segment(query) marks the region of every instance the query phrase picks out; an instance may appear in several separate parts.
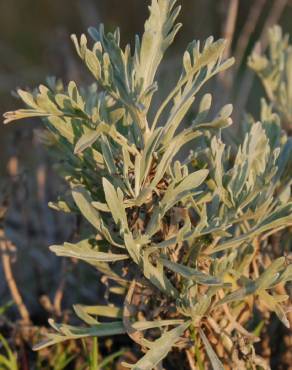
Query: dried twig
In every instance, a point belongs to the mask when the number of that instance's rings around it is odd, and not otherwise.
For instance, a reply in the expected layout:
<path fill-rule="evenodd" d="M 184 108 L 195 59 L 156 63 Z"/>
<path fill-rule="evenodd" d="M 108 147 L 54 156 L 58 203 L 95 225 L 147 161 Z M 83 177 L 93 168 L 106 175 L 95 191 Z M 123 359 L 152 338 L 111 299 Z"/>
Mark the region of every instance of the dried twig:
<path fill-rule="evenodd" d="M 197 370 L 197 368 L 195 364 L 194 355 L 193 351 L 189 350 L 186 350 L 186 354 L 187 358 L 190 368 L 190 370 Z"/>
<path fill-rule="evenodd" d="M 268 30 L 270 27 L 278 22 L 288 2 L 288 0 L 274 0 L 273 6 L 272 7 L 266 20 L 262 30 L 260 39 L 261 41 L 261 46 L 263 50 L 265 50 L 267 46 L 268 40 Z"/>
<path fill-rule="evenodd" d="M 14 301 L 17 306 L 19 312 L 22 319 L 25 324 L 30 324 L 30 318 L 29 313 L 24 303 L 13 274 L 11 264 L 12 264 L 11 257 L 11 252 L 16 250 L 16 247 L 6 238 L 3 225 L 1 225 L 1 221 L 4 219 L 7 207 L 3 207 L 3 211 L 0 212 L 0 245 L 1 257 L 5 279 L 6 281 L 12 297 Z M 16 178 L 18 174 L 18 160 L 16 156 L 12 156 L 8 162 L 7 168 L 9 174 L 12 179 Z"/>
<path fill-rule="evenodd" d="M 131 323 L 131 320 L 134 315 L 136 310 L 136 306 L 132 304 L 132 301 L 134 294 L 136 284 L 136 280 L 134 279 L 131 283 L 127 294 L 124 302 L 123 319 L 123 323 L 129 336 L 137 343 L 141 345 L 143 345 L 143 335 L 138 331 L 134 329 Z"/>
<path fill-rule="evenodd" d="M 233 40 L 236 22 L 238 11 L 239 0 L 230 0 L 229 5 L 227 17 L 223 30 L 223 38 L 227 40 L 227 44 L 224 53 L 224 58 L 228 58 L 230 54 L 232 42 Z"/>
<path fill-rule="evenodd" d="M 12 249 L 14 249 L 13 245 L 8 241 L 6 240 L 5 236 L 4 231 L 0 229 L 0 247 L 2 263 L 3 267 L 4 275 L 12 297 L 14 301 L 17 306 L 19 312 L 22 319 L 25 324 L 30 324 L 30 318 L 29 313 L 24 303 L 21 295 L 18 288 L 12 271 L 11 264 L 11 258 L 10 253 Z"/>
<path fill-rule="evenodd" d="M 61 303 L 63 298 L 65 286 L 66 284 L 66 279 L 67 263 L 65 259 L 63 261 L 62 267 L 61 278 L 60 283 L 56 291 L 54 298 L 53 304 L 56 315 L 61 316 L 62 309 L 61 308 Z"/>
<path fill-rule="evenodd" d="M 266 0 L 256 0 L 252 6 L 242 30 L 238 40 L 236 44 L 234 55 L 236 62 L 236 67 L 235 65 L 236 71 L 240 67 L 248 45 L 251 36 L 254 31 L 260 16 L 266 3 Z"/>
<path fill-rule="evenodd" d="M 238 10 L 239 0 L 229 0 L 229 5 L 227 13 L 226 20 L 223 25 L 222 36 L 227 42 L 223 55 L 224 58 L 228 58 L 230 56 L 232 43 L 233 41 L 236 22 Z M 232 73 L 229 71 L 224 71 L 217 76 L 218 82 L 218 91 L 217 96 L 218 104 L 222 104 L 222 97 L 226 96 L 230 90 L 232 81 L 231 82 Z"/>

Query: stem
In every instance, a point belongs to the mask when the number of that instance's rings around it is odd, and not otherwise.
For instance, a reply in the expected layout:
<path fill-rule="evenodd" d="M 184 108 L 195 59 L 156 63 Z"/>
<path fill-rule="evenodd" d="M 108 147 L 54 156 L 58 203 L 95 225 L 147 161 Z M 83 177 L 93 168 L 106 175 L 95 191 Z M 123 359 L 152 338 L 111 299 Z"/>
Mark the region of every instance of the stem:
<path fill-rule="evenodd" d="M 30 318 L 29 313 L 24 303 L 14 278 L 11 266 L 11 259 L 9 253 L 11 248 L 11 244 L 6 240 L 3 230 L 0 229 L 0 250 L 2 253 L 2 257 L 1 255 L 2 260 L 4 275 L 12 297 L 14 301 L 17 306 L 19 312 L 22 319 L 25 324 L 30 324 Z"/>
<path fill-rule="evenodd" d="M 97 337 L 93 337 L 93 344 L 90 359 L 90 370 L 99 370 L 98 358 L 99 356 L 98 339 Z"/>
<path fill-rule="evenodd" d="M 187 358 L 190 368 L 190 370 L 197 370 L 195 363 L 194 354 L 192 350 L 188 349 L 187 351 L 186 349 L 186 354 Z"/>
<path fill-rule="evenodd" d="M 204 65 L 194 65 L 193 67 L 183 78 L 181 77 L 178 82 L 176 86 L 169 94 L 163 102 L 157 112 L 154 118 L 151 128 L 150 132 L 153 133 L 157 125 L 161 115 L 170 102 L 183 87 L 188 81 L 200 71 L 200 69 L 204 67 Z M 217 74 L 217 67 L 214 71 L 210 72 L 210 74 L 206 76 L 203 80 L 192 93 L 192 96 L 195 96 L 196 94 L 203 85 L 211 78 L 215 75 Z"/>
<path fill-rule="evenodd" d="M 62 262 L 62 266 L 60 282 L 56 292 L 54 298 L 53 304 L 55 312 L 58 316 L 61 316 L 62 310 L 61 306 L 64 293 L 64 291 L 66 283 L 67 263 L 65 259 Z"/>
<path fill-rule="evenodd" d="M 197 363 L 199 370 L 204 370 L 204 366 L 201 356 L 200 349 L 198 343 L 196 343 L 195 346 L 195 355 Z"/>
<path fill-rule="evenodd" d="M 237 71 L 241 65 L 249 43 L 251 36 L 254 31 L 260 17 L 263 11 L 264 6 L 267 0 L 257 0 L 251 8 L 246 21 L 244 25 L 240 36 L 236 45 L 235 52 L 234 52 L 236 63 L 235 67 L 235 71 Z"/>
<path fill-rule="evenodd" d="M 153 133 L 155 128 L 162 113 L 166 107 L 176 94 L 179 90 L 185 81 L 184 80 L 186 80 L 186 78 L 183 80 L 183 83 L 178 84 L 174 90 L 170 93 L 161 105 L 155 116 L 151 129 L 151 133 Z"/>
<path fill-rule="evenodd" d="M 225 58 L 229 57 L 232 43 L 234 36 L 235 29 L 238 12 L 239 2 L 238 0 L 230 0 L 229 4 L 227 17 L 223 32 L 223 38 L 227 39 L 227 44 L 223 55 Z"/>

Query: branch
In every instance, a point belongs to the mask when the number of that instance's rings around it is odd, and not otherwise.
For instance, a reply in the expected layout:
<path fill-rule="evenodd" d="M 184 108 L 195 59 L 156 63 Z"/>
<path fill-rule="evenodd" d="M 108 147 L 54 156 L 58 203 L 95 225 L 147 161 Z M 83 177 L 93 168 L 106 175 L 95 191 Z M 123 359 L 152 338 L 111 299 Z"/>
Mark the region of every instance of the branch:
<path fill-rule="evenodd" d="M 231 47 L 234 36 L 235 27 L 236 23 L 236 18 L 237 20 L 239 1 L 237 0 L 230 0 L 229 5 L 227 17 L 223 30 L 223 38 L 227 40 L 226 48 L 225 48 L 223 56 L 224 58 L 228 58 L 230 54 Z"/>
<path fill-rule="evenodd" d="M 4 275 L 12 297 L 14 301 L 18 308 L 18 310 L 22 319 L 25 324 L 30 324 L 30 318 L 29 313 L 24 303 L 14 278 L 11 266 L 11 258 L 9 253 L 13 247 L 12 243 L 6 240 L 5 237 L 4 231 L 0 229 L 0 247 L 2 263 L 3 267 Z"/>
<path fill-rule="evenodd" d="M 236 44 L 234 55 L 236 62 L 236 70 L 238 70 L 242 62 L 244 56 L 251 36 L 254 31 L 257 24 L 259 18 L 262 13 L 266 0 L 257 0 L 253 6 L 252 6 L 247 19 L 244 25 L 238 40 Z"/>

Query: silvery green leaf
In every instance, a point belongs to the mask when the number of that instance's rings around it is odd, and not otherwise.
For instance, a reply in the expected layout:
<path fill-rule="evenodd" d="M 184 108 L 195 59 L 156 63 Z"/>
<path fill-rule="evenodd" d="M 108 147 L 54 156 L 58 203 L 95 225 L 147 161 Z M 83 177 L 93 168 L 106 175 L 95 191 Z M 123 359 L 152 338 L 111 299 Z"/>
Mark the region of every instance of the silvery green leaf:
<path fill-rule="evenodd" d="M 216 304 L 218 306 L 226 303 L 230 303 L 235 301 L 239 301 L 243 300 L 248 296 L 255 293 L 257 291 L 257 287 L 256 282 L 252 282 L 246 283 L 244 287 L 240 288 L 229 294 L 228 294 L 223 298 Z"/>
<path fill-rule="evenodd" d="M 81 137 L 76 144 L 74 151 L 75 154 L 81 153 L 86 149 L 92 145 L 97 140 L 100 135 L 100 132 L 98 131 L 90 131 L 88 132 L 82 136 Z"/>
<path fill-rule="evenodd" d="M 284 268 L 285 264 L 285 257 L 279 257 L 270 264 L 257 280 L 256 283 L 259 290 L 262 290 L 267 289 L 272 285 L 273 285 L 279 276 L 280 275 L 280 271 Z"/>
<path fill-rule="evenodd" d="M 75 305 L 73 306 L 74 310 L 79 317 L 81 317 L 77 314 L 82 312 L 87 314 L 86 315 L 92 318 L 92 316 L 114 318 L 122 318 L 122 314 L 123 310 L 120 308 L 113 306 L 109 305 L 103 306 L 99 305 L 91 306 L 79 305 Z"/>
<path fill-rule="evenodd" d="M 158 260 L 155 267 L 149 260 L 149 258 L 148 253 L 145 253 L 143 257 L 143 264 L 144 274 L 146 278 L 150 280 L 151 283 L 155 286 L 161 291 L 162 291 L 168 296 L 175 298 L 177 298 L 179 294 L 177 290 L 166 276 L 164 273 L 162 263 Z"/>
<path fill-rule="evenodd" d="M 38 105 L 35 102 L 34 95 L 24 90 L 18 88 L 17 93 L 26 105 L 29 106 L 29 107 L 37 110 L 38 109 Z"/>
<path fill-rule="evenodd" d="M 166 210 L 170 209 L 173 205 L 181 201 L 186 197 L 192 196 L 195 189 L 200 186 L 207 177 L 209 172 L 208 170 L 200 170 L 195 172 L 194 172 L 184 178 L 179 184 L 171 186 L 171 184 L 166 192 L 161 202 Z"/>
<path fill-rule="evenodd" d="M 92 200 L 88 191 L 83 187 L 79 186 L 75 186 L 72 190 L 72 195 L 75 202 L 79 209 L 83 215 L 91 224 L 93 226 L 97 229 L 100 230 L 102 221 L 101 220 L 100 213 L 91 205 L 92 201 Z"/>
<path fill-rule="evenodd" d="M 274 312 L 283 324 L 288 328 L 290 328 L 290 324 L 282 307 L 281 306 L 277 301 L 277 297 L 275 297 L 271 295 L 264 290 L 263 290 L 259 292 L 259 297 L 270 310 Z M 282 301 L 283 297 L 285 301 L 286 300 L 290 297 L 289 296 L 280 297 Z"/>
<path fill-rule="evenodd" d="M 193 122 L 194 125 L 196 125 L 200 123 L 205 122 L 206 119 L 210 110 L 212 101 L 212 95 L 208 93 L 206 95 L 205 93 L 200 102 L 199 107 L 198 113 L 194 121 Z"/>
<path fill-rule="evenodd" d="M 141 262 L 141 245 L 137 243 L 134 239 L 132 234 L 130 232 L 126 232 L 124 235 L 124 238 L 125 246 L 129 254 L 135 263 L 138 264 Z"/>
<path fill-rule="evenodd" d="M 157 169 L 154 177 L 150 185 L 151 189 L 154 189 L 164 175 L 172 161 L 179 148 L 176 141 L 173 141 L 163 155 L 157 167 Z"/>
<path fill-rule="evenodd" d="M 280 227 L 286 226 L 292 224 L 292 203 L 287 204 L 279 207 L 268 215 L 257 225 L 245 234 L 244 234 L 221 243 L 211 251 L 212 254 L 226 249 L 239 247 L 241 244 L 249 240 L 266 231 L 275 229 L 276 231 Z"/>
<path fill-rule="evenodd" d="M 192 317 L 195 321 L 197 319 L 201 320 L 201 318 L 205 315 L 207 311 L 210 307 L 212 299 L 211 298 L 213 297 L 206 295 L 202 295 L 204 296 L 200 296 L 194 307 L 192 302 L 191 307 L 191 313 Z M 190 298 L 193 299 L 195 298 L 191 296 Z"/>
<path fill-rule="evenodd" d="M 171 270 L 177 273 L 187 279 L 193 280 L 201 284 L 209 286 L 216 285 L 214 286 L 219 286 L 223 285 L 223 282 L 219 279 L 213 276 L 208 275 L 200 271 L 181 264 L 175 263 L 168 260 L 164 258 L 160 258 L 161 263 L 166 267 Z"/>
<path fill-rule="evenodd" d="M 97 209 L 99 211 L 106 212 L 110 212 L 110 210 L 107 204 L 105 203 L 100 202 L 96 201 L 94 201 L 91 203 L 93 207 Z"/>
<path fill-rule="evenodd" d="M 140 153 L 136 155 L 135 160 L 135 193 L 136 197 L 138 197 L 140 193 L 141 186 L 142 180 L 142 158 L 140 154 Z"/>
<path fill-rule="evenodd" d="M 61 201 L 54 202 L 50 202 L 49 201 L 48 206 L 52 209 L 66 213 L 70 213 L 72 212 L 72 208 L 64 201 L 60 200 Z"/>
<path fill-rule="evenodd" d="M 103 135 L 101 135 L 101 146 L 102 152 L 104 159 L 106 165 L 109 173 L 112 175 L 116 174 L 118 172 L 113 155 L 110 144 L 107 138 Z"/>
<path fill-rule="evenodd" d="M 88 68 L 95 78 L 99 81 L 101 77 L 101 67 L 100 62 L 96 56 L 96 54 L 91 51 L 87 49 L 85 53 L 85 62 Z"/>
<path fill-rule="evenodd" d="M 232 119 L 230 118 L 233 108 L 232 104 L 228 104 L 221 108 L 221 109 L 215 118 L 210 122 L 205 123 L 203 122 L 198 124 L 197 125 L 195 120 L 194 124 L 194 128 L 198 129 L 202 129 L 202 128 L 206 129 L 217 128 L 224 128 L 230 126 L 232 123 Z"/>
<path fill-rule="evenodd" d="M 141 171 L 140 175 L 141 179 L 140 182 L 142 185 L 142 182 L 146 180 L 150 170 L 154 154 L 156 151 L 162 136 L 162 128 L 157 128 L 151 135 L 148 139 L 148 140 L 143 150 L 142 155 L 140 159 Z M 140 173 L 137 170 L 138 174 Z"/>
<path fill-rule="evenodd" d="M 249 67 L 254 70 L 261 80 L 264 88 L 269 99 L 275 108 L 284 119 L 287 128 L 291 127 L 292 107 L 291 81 L 292 49 L 291 45 L 288 45 L 288 35 L 283 35 L 282 29 L 277 25 L 268 30 L 268 45 L 269 53 L 268 57 L 264 55 L 259 55 L 255 50 L 248 60 Z"/>
<path fill-rule="evenodd" d="M 55 324 L 53 320 L 49 320 L 50 325 L 54 327 L 54 329 L 58 331 L 58 333 L 48 333 L 47 335 L 48 339 L 41 342 L 34 346 L 32 350 L 40 350 L 49 346 L 69 340 L 78 339 L 97 336 L 98 337 L 117 335 L 126 333 L 122 321 L 113 322 L 107 323 L 101 323 L 97 325 L 88 327 L 89 328 L 81 327 L 76 327 L 68 325 L 62 324 Z"/>
<path fill-rule="evenodd" d="M 169 143 L 174 136 L 176 131 L 194 102 L 195 98 L 192 94 L 185 94 L 186 96 L 178 94 L 180 95 L 176 97 L 174 101 L 174 105 L 171 111 L 168 119 L 165 125 L 165 130 L 167 129 L 164 140 L 167 140 Z"/>
<path fill-rule="evenodd" d="M 213 349 L 210 343 L 202 329 L 199 328 L 199 333 L 202 340 L 206 349 L 208 356 L 212 365 L 213 370 L 224 370 L 223 364 L 222 364 L 217 355 Z"/>
<path fill-rule="evenodd" d="M 167 326 L 173 326 L 182 324 L 185 321 L 181 319 L 176 320 L 174 319 L 172 320 L 167 320 L 147 321 L 138 321 L 132 324 L 133 328 L 136 330 L 140 331 Z"/>
<path fill-rule="evenodd" d="M 38 117 L 47 117 L 51 115 L 46 112 L 40 111 L 32 109 L 20 109 L 16 111 L 10 111 L 5 113 L 4 116 L 4 124 L 6 124 L 16 120 L 27 118 Z"/>
<path fill-rule="evenodd" d="M 171 349 L 178 341 L 190 324 L 190 322 L 186 322 L 169 331 L 164 333 L 160 338 L 153 342 L 152 342 L 150 350 L 134 365 L 127 364 L 127 368 L 128 367 L 134 370 L 148 370 L 152 369 L 163 360 Z"/>
<path fill-rule="evenodd" d="M 98 321 L 87 312 L 87 307 L 82 305 L 74 305 L 73 308 L 76 315 L 84 322 L 89 325 L 97 325 L 98 323 Z"/>
<path fill-rule="evenodd" d="M 92 204 L 92 200 L 88 191 L 82 186 L 73 186 L 72 191 L 72 195 L 75 202 L 77 206 L 82 214 L 92 226 L 100 232 L 109 243 L 116 246 L 121 247 L 121 245 L 115 241 L 105 224 L 98 210 L 94 208 Z"/>
<path fill-rule="evenodd" d="M 125 254 L 115 254 L 108 252 L 103 252 L 95 250 L 90 245 L 84 241 L 80 244 L 64 243 L 64 245 L 54 245 L 50 246 L 50 250 L 58 256 L 60 256 L 80 259 L 90 263 L 99 262 L 114 262 L 124 260 L 129 258 L 129 256 Z M 81 247 L 82 244 L 82 249 Z"/>
<path fill-rule="evenodd" d="M 174 25 L 181 7 L 175 7 L 176 0 L 152 0 L 150 7 L 150 15 L 145 24 L 145 28 L 141 43 L 136 50 L 135 61 L 135 68 L 137 80 L 143 80 L 143 91 L 153 83 L 157 69 L 166 50 L 172 42 L 181 25 L 181 24 Z"/>
<path fill-rule="evenodd" d="M 52 127 L 62 136 L 67 139 L 70 144 L 73 144 L 74 140 L 74 135 L 73 131 L 72 122 L 69 120 L 65 118 L 53 116 L 52 117 L 48 117 L 48 120 Z"/>
<path fill-rule="evenodd" d="M 110 210 L 114 220 L 116 224 L 119 224 L 124 230 L 128 230 L 128 225 L 127 218 L 125 210 L 123 203 L 123 195 L 120 189 L 115 190 L 114 186 L 105 178 L 102 179 L 102 180 L 105 197 L 108 206 Z"/>
<path fill-rule="evenodd" d="M 289 264 L 279 277 L 278 281 L 281 282 L 286 283 L 284 282 L 292 281 L 292 264 Z"/>

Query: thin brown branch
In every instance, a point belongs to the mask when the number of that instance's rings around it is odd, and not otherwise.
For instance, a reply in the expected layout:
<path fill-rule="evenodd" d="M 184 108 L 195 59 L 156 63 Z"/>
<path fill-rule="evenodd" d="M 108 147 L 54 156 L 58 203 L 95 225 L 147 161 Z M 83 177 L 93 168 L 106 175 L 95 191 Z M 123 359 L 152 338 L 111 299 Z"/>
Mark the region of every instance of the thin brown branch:
<path fill-rule="evenodd" d="M 189 349 L 187 351 L 186 349 L 186 354 L 187 358 L 190 368 L 190 370 L 197 370 L 197 368 L 195 364 L 194 355 L 193 351 Z"/>
<path fill-rule="evenodd" d="M 227 44 L 224 53 L 224 57 L 227 58 L 229 57 L 232 43 L 234 36 L 234 34 L 236 22 L 238 11 L 239 1 L 237 0 L 230 0 L 229 3 L 228 13 L 227 16 L 226 21 L 223 28 L 223 37 L 227 40 Z"/>
<path fill-rule="evenodd" d="M 3 230 L 0 230 L 0 247 L 2 263 L 3 267 L 4 275 L 12 297 L 14 301 L 17 306 L 19 312 L 22 319 L 25 324 L 30 324 L 30 318 L 29 313 L 24 303 L 21 295 L 18 288 L 12 271 L 11 262 L 11 257 L 10 253 L 13 247 L 11 243 L 5 239 L 5 235 Z"/>
<path fill-rule="evenodd" d="M 253 33 L 258 22 L 260 16 L 266 3 L 266 0 L 256 0 L 253 5 L 252 5 L 246 21 L 244 25 L 238 40 L 236 44 L 234 55 L 236 62 L 236 70 L 240 67 L 248 45 L 250 38 Z"/>
<path fill-rule="evenodd" d="M 134 293 L 136 284 L 136 280 L 134 279 L 131 283 L 129 288 L 124 302 L 123 317 L 123 323 L 128 335 L 137 343 L 143 346 L 143 335 L 138 331 L 133 328 L 131 320 L 135 315 L 136 311 L 136 307 L 133 303 L 132 300 L 134 296 Z"/>
<path fill-rule="evenodd" d="M 227 42 L 224 52 L 223 57 L 227 59 L 230 56 L 232 43 L 233 42 L 234 34 L 238 12 L 239 2 L 238 0 L 229 0 L 229 5 L 227 11 L 226 19 L 223 25 L 222 36 Z M 217 94 L 216 99 L 218 103 L 218 106 L 225 103 L 221 98 L 229 96 L 229 92 L 232 84 L 232 71 L 224 71 L 218 75 L 217 79 L 218 83 Z M 225 0 L 224 4 L 225 6 L 226 0 Z"/>
<path fill-rule="evenodd" d="M 267 18 L 262 30 L 260 39 L 261 41 L 261 46 L 262 50 L 265 50 L 267 46 L 268 40 L 268 29 L 275 24 L 278 23 L 279 20 L 288 2 L 288 0 L 274 0 L 273 6 L 272 7 Z"/>
<path fill-rule="evenodd" d="M 61 316 L 62 311 L 61 306 L 62 300 L 64 295 L 64 291 L 66 284 L 66 277 L 67 267 L 67 263 L 65 259 L 63 259 L 62 266 L 61 278 L 60 283 L 55 294 L 53 304 L 56 315 Z"/>
<path fill-rule="evenodd" d="M 29 313 L 24 303 L 16 282 L 13 273 L 12 269 L 11 252 L 15 251 L 16 247 L 12 245 L 12 244 L 6 237 L 3 226 L 1 224 L 5 216 L 6 211 L 7 207 L 4 207 L 4 213 L 0 215 L 0 249 L 4 275 L 11 295 L 14 301 L 17 306 L 19 313 L 22 319 L 25 324 L 30 324 L 30 318 Z M 8 173 L 12 180 L 14 180 L 18 174 L 18 160 L 17 156 L 12 156 L 9 160 L 7 166 Z"/>

